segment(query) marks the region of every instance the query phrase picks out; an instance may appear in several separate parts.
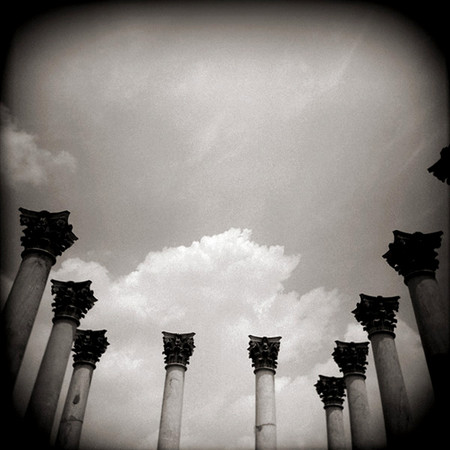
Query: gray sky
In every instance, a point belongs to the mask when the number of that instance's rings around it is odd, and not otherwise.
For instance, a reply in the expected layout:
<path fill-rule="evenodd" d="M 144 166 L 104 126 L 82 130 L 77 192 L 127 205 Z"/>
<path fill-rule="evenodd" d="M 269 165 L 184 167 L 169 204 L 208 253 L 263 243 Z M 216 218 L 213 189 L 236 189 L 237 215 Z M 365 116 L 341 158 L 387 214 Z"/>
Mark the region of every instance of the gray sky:
<path fill-rule="evenodd" d="M 4 195 L 5 264 L 2 279 L 6 292 L 20 264 L 19 206 L 34 210 L 71 211 L 70 221 L 79 240 L 60 257 L 50 276 L 59 280 L 90 281 L 98 302 L 82 322 L 81 328 L 106 329 L 110 345 L 95 370 L 82 437 L 82 448 L 136 449 L 156 447 L 164 379 L 161 331 L 196 332 L 196 346 L 186 376 L 182 438 L 183 448 L 253 448 L 254 376 L 247 354 L 248 334 L 282 336 L 276 381 L 278 438 L 280 448 L 326 447 L 325 413 L 313 386 L 319 375 L 340 375 L 331 357 L 335 339 L 367 340 L 351 313 L 363 292 L 369 295 L 401 295 L 397 343 L 409 395 L 418 420 L 432 393 L 406 285 L 382 258 L 397 228 L 405 232 L 448 230 L 447 187 L 426 171 L 449 141 L 446 64 L 426 34 L 398 14 L 366 4 L 346 7 L 321 3 L 250 8 L 174 6 L 168 7 L 128 3 L 66 9 L 37 18 L 16 33 L 8 62 L 2 104 L 2 188 Z M 25 409 L 51 327 L 50 289 L 48 285 L 23 364 L 16 393 L 21 409 Z M 383 442 L 382 415 L 373 361 L 370 354 L 367 384 L 378 441 Z M 447 291 L 448 235 L 444 234 L 438 277 L 444 296 Z M 69 364 L 61 398 L 63 403 L 71 371 Z M 348 440 L 348 412 L 344 407 Z"/>

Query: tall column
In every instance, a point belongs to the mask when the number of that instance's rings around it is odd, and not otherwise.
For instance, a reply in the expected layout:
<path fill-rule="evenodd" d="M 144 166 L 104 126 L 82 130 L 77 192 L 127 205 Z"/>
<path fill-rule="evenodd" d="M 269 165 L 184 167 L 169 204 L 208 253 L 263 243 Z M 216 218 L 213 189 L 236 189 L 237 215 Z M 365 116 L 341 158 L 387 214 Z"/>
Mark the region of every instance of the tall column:
<path fill-rule="evenodd" d="M 74 355 L 73 371 L 64 407 L 56 440 L 56 447 L 60 449 L 71 450 L 78 450 L 83 423 L 93 372 L 97 363 L 109 344 L 105 336 L 106 330 L 92 331 L 94 330 L 77 330 L 73 351 Z"/>
<path fill-rule="evenodd" d="M 400 297 L 374 297 L 360 294 L 361 301 L 353 312 L 357 321 L 361 323 L 367 332 L 372 346 L 382 405 L 388 445 L 399 444 L 411 429 L 411 412 L 395 343 L 395 335 L 394 331 L 396 322 L 395 314 L 398 310 Z"/>
<path fill-rule="evenodd" d="M 336 450 L 346 448 L 343 415 L 343 404 L 345 393 L 345 384 L 342 377 L 331 377 L 319 375 L 319 381 L 315 384 L 316 390 L 324 404 L 324 408 L 326 412 L 327 440 L 329 450 Z"/>
<path fill-rule="evenodd" d="M 189 363 L 189 359 L 192 354 L 195 347 L 193 337 L 196 333 L 177 334 L 163 331 L 163 339 L 166 369 L 166 373 L 163 398 L 158 443 L 157 450 L 174 450 L 179 449 L 181 426 L 185 372 Z"/>
<path fill-rule="evenodd" d="M 4 356 L 2 360 L 6 369 L 6 374 L 7 391 L 11 392 L 17 376 L 48 278 L 51 267 L 56 262 L 56 257 L 60 255 L 78 239 L 72 232 L 72 225 L 68 224 L 69 211 L 54 213 L 46 211 L 34 212 L 20 207 L 20 225 L 25 226 L 21 240 L 21 244 L 24 248 L 22 255 L 22 261 L 1 315 L 2 351 Z"/>
<path fill-rule="evenodd" d="M 276 416 L 275 393 L 274 377 L 276 372 L 278 355 L 281 337 L 260 337 L 249 335 L 250 340 L 248 349 L 255 375 L 255 400 L 256 404 L 255 425 L 255 450 L 261 450 L 276 449 Z"/>
<path fill-rule="evenodd" d="M 448 305 L 440 296 L 439 287 L 435 278 L 435 273 L 439 264 L 435 250 L 440 247 L 442 232 L 437 232 L 425 234 L 418 232 L 410 234 L 395 230 L 393 243 L 389 244 L 389 251 L 383 255 L 387 262 L 403 277 L 409 291 L 433 387 L 437 401 L 443 400 L 448 392 L 447 367 L 449 352 L 449 338 Z"/>
<path fill-rule="evenodd" d="M 343 373 L 347 393 L 352 443 L 353 449 L 366 449 L 373 448 L 373 438 L 370 413 L 365 382 L 365 372 L 367 363 L 368 347 L 369 342 L 354 343 L 356 342 L 348 342 L 336 341 L 336 346 L 332 355 L 335 361 Z"/>
<path fill-rule="evenodd" d="M 66 282 L 52 280 L 52 294 L 56 295 L 52 306 L 54 311 L 53 326 L 37 376 L 26 413 L 25 420 L 36 435 L 45 442 L 49 441 L 59 397 L 70 354 L 76 331 L 81 319 L 93 305 L 96 300 L 90 288 L 91 281 L 77 282 L 70 281 Z"/>

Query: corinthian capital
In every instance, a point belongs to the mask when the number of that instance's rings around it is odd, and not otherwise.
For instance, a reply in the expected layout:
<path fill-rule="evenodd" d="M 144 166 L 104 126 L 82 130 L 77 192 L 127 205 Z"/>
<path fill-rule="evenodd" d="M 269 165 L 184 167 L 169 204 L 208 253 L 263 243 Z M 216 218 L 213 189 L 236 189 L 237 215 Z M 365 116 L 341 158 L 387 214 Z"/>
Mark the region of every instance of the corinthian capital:
<path fill-rule="evenodd" d="M 338 406 L 342 408 L 343 403 L 345 395 L 345 385 L 343 377 L 331 377 L 319 375 L 319 379 L 315 385 L 316 390 L 324 404 L 325 407 L 330 406 Z"/>
<path fill-rule="evenodd" d="M 439 261 L 436 258 L 438 254 L 434 250 L 440 247 L 441 241 L 442 231 L 435 232 L 426 234 L 419 232 L 411 234 L 396 230 L 394 232 L 394 242 L 389 245 L 389 251 L 383 255 L 389 265 L 395 269 L 398 273 L 404 277 L 406 283 L 408 279 L 416 275 L 427 274 L 433 276 L 439 265 Z"/>
<path fill-rule="evenodd" d="M 426 170 L 431 173 L 437 178 L 441 181 L 445 183 L 450 184 L 450 175 L 449 171 L 450 163 L 450 146 L 442 149 L 440 153 L 440 159 L 433 165 Z"/>
<path fill-rule="evenodd" d="M 395 314 L 398 310 L 399 304 L 399 296 L 393 297 L 386 297 L 378 296 L 376 297 L 360 294 L 361 301 L 356 305 L 356 309 L 352 311 L 357 321 L 362 324 L 364 329 L 369 335 L 369 338 L 373 333 L 382 332 L 391 333 L 393 336 L 397 320 L 396 319 Z"/>
<path fill-rule="evenodd" d="M 252 365 L 255 369 L 255 373 L 259 369 L 269 369 L 275 372 L 277 365 L 277 361 L 281 337 L 260 337 L 249 335 L 250 340 L 248 349 L 250 358 L 252 361 Z"/>
<path fill-rule="evenodd" d="M 76 336 L 73 349 L 74 353 L 73 357 L 74 361 L 74 365 L 79 364 L 90 364 L 95 368 L 97 363 L 109 344 L 105 335 L 106 330 L 99 330 L 95 331 L 91 330 L 77 330 Z"/>
<path fill-rule="evenodd" d="M 53 321 L 63 318 L 67 318 L 76 321 L 78 326 L 80 320 L 92 307 L 97 300 L 94 296 L 92 290 L 90 289 L 91 281 L 77 282 L 70 281 L 64 282 L 55 280 L 51 280 L 52 285 L 51 290 L 52 294 L 55 296 L 54 301 L 52 304 L 54 315 Z"/>
<path fill-rule="evenodd" d="M 165 359 L 166 366 L 171 364 L 180 365 L 186 367 L 189 363 L 189 359 L 192 355 L 195 347 L 193 337 L 196 333 L 191 333 L 177 334 L 163 331 L 163 340 Z"/>
<path fill-rule="evenodd" d="M 57 256 L 61 255 L 66 249 L 73 245 L 74 241 L 78 239 L 72 231 L 72 225 L 68 224 L 69 211 L 64 211 L 55 213 L 51 213 L 47 211 L 36 212 L 19 207 L 20 215 L 20 224 L 26 227 L 23 231 L 24 235 L 21 238 L 21 244 L 25 249 L 22 254 L 32 251 L 40 251 L 49 254 L 55 262 Z"/>
<path fill-rule="evenodd" d="M 340 370 L 344 375 L 355 374 L 364 375 L 366 368 L 369 342 L 359 342 L 361 343 L 336 341 L 336 346 L 332 355 Z"/>

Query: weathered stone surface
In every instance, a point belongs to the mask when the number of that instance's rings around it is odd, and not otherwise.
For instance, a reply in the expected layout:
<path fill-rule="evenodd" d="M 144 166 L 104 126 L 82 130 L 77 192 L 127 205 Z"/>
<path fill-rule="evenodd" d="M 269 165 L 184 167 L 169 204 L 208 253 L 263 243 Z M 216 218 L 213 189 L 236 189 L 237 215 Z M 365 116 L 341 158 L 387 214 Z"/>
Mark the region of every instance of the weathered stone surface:
<path fill-rule="evenodd" d="M 255 371 L 255 404 L 256 408 L 255 421 L 255 450 L 275 450 L 277 441 L 276 426 L 275 384 L 275 372 L 271 369 L 261 368 Z"/>
<path fill-rule="evenodd" d="M 166 372 L 159 432 L 157 450 L 178 450 L 180 443 L 182 412 L 183 402 L 185 373 L 187 365 L 195 347 L 194 342 L 194 338 L 195 333 L 186 333 L 180 334 L 167 332 L 163 331 L 163 340 L 166 368 Z"/>
<path fill-rule="evenodd" d="M 60 449 L 70 450 L 74 450 L 78 449 L 89 392 L 93 373 L 97 363 L 109 344 L 105 335 L 107 330 L 77 330 L 74 346 L 72 350 L 74 351 L 74 367 L 60 423 L 56 440 L 56 447 Z"/>
<path fill-rule="evenodd" d="M 185 373 L 185 368 L 180 364 L 176 363 L 171 365 L 166 365 L 166 372 L 162 406 L 159 432 L 157 450 L 177 450 L 180 445 L 183 401 Z"/>
<path fill-rule="evenodd" d="M 352 442 L 352 449 L 371 449 L 375 448 L 374 443 L 371 415 L 369 406 L 365 381 L 365 375 L 358 373 L 349 373 L 344 376 L 346 386 L 350 423 Z"/>
<path fill-rule="evenodd" d="M 348 448 L 345 437 L 343 411 L 342 407 L 335 405 L 330 405 L 325 408 L 326 414 L 327 434 L 327 438 L 328 450 L 342 450 Z"/>

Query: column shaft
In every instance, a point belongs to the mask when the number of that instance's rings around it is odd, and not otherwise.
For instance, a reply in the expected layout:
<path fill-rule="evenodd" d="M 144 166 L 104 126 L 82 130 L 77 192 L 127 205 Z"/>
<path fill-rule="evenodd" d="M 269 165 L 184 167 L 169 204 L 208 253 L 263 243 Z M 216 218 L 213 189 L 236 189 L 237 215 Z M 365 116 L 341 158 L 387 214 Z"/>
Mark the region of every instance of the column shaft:
<path fill-rule="evenodd" d="M 74 450 L 78 449 L 80 440 L 84 417 L 87 404 L 88 396 L 94 368 L 93 364 L 76 363 L 74 367 L 69 387 L 56 440 L 56 447 L 61 449 L 70 450 Z"/>
<path fill-rule="evenodd" d="M 381 332 L 372 334 L 369 337 L 371 341 L 382 405 L 386 431 L 387 440 L 389 444 L 405 435 L 410 430 L 411 420 L 411 412 L 401 369 L 396 348 L 394 337 L 391 333 L 385 333 Z"/>
<path fill-rule="evenodd" d="M 342 406 L 334 405 L 325 406 L 326 415 L 327 435 L 328 450 L 340 450 L 346 448 L 343 415 L 343 410 Z"/>
<path fill-rule="evenodd" d="M 166 373 L 162 408 L 158 444 L 158 450 L 175 450 L 179 448 L 181 427 L 184 386 L 185 373 L 186 369 L 183 365 L 176 364 L 166 366 Z"/>
<path fill-rule="evenodd" d="M 276 428 L 275 405 L 274 371 L 269 369 L 258 369 L 255 371 L 256 383 L 256 411 L 255 434 L 255 447 L 257 450 L 276 449 Z"/>
<path fill-rule="evenodd" d="M 5 364 L 8 369 L 8 378 L 9 390 L 11 391 L 14 385 L 25 351 L 32 329 L 54 259 L 51 255 L 42 252 L 30 252 L 23 255 L 23 258 L 14 282 L 2 313 L 2 331 L 4 340 Z"/>
<path fill-rule="evenodd" d="M 26 420 L 35 431 L 45 440 L 49 440 L 62 385 L 70 354 L 72 345 L 75 335 L 77 324 L 74 320 L 66 319 L 57 319 L 54 323 L 34 386 L 26 414 Z"/>
<path fill-rule="evenodd" d="M 372 438 L 370 414 L 367 393 L 364 376 L 359 374 L 345 374 L 344 378 L 346 386 L 351 429 L 352 445 L 353 449 L 368 449 L 373 447 Z"/>
<path fill-rule="evenodd" d="M 412 276 L 407 280 L 407 284 L 410 294 L 419 332 L 436 398 L 438 401 L 442 394 L 447 391 L 447 360 L 449 352 L 449 338 L 448 309 L 442 300 L 439 293 L 439 287 L 434 277 L 427 275 Z"/>

